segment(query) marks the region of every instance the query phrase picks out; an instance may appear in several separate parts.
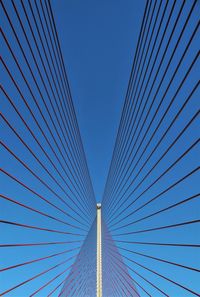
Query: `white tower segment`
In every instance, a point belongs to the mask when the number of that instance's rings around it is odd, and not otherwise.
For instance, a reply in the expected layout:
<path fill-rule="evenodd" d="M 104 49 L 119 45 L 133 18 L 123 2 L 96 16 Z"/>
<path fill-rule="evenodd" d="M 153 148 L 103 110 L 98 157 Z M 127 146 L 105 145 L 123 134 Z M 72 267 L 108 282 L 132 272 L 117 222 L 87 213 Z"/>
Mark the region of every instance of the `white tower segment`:
<path fill-rule="evenodd" d="M 102 297 L 102 236 L 101 219 L 101 205 L 99 202 L 97 205 L 97 294 L 96 296 L 98 297 Z"/>

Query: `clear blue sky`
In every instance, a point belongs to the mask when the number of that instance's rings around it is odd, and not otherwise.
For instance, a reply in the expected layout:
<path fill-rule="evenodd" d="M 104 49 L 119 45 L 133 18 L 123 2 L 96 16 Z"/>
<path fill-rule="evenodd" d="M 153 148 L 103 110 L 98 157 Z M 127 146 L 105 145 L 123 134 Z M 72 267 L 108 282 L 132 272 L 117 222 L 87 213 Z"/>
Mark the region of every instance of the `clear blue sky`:
<path fill-rule="evenodd" d="M 55 17 L 60 37 L 74 102 L 90 170 L 97 199 L 101 199 L 110 162 L 117 130 L 128 82 L 138 36 L 145 5 L 145 1 L 125 1 L 121 0 L 113 1 L 92 1 L 53 1 L 53 5 L 55 12 Z"/>

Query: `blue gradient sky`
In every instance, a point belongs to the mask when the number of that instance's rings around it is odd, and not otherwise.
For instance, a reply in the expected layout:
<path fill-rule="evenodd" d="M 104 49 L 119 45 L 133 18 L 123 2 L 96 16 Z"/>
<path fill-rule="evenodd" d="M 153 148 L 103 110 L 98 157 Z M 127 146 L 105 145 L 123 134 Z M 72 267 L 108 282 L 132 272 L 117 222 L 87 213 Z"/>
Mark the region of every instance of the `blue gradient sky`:
<path fill-rule="evenodd" d="M 131 1 L 127 0 L 125 4 L 123 0 L 113 1 L 79 1 L 54 1 L 53 5 L 55 12 L 55 17 L 59 33 L 73 98 L 90 170 L 97 199 L 101 199 L 110 162 L 122 108 L 128 83 L 130 73 L 145 4 L 145 1 Z"/>

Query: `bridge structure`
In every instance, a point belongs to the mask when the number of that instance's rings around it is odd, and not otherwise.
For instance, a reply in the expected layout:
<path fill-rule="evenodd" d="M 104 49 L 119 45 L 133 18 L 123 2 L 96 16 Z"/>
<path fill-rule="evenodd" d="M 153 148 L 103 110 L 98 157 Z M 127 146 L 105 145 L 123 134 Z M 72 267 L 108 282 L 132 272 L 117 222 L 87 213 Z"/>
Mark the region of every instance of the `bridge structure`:
<path fill-rule="evenodd" d="M 2 49 L 1 66 L 2 72 L 1 97 L 1 165 L 0 182 L 1 186 L 0 203 L 1 225 L 0 248 L 0 296 L 21 297 L 25 296 L 98 297 L 171 296 L 175 297 L 200 296 L 199 275 L 199 225 L 200 221 L 199 178 L 199 18 L 200 5 L 198 0 L 184 1 L 164 1 L 150 0 L 146 2 L 137 43 L 133 57 L 132 67 L 110 166 L 101 203 L 97 204 L 88 167 L 69 83 L 51 1 L 28 0 L 22 1 L 2 0 L 0 4 L 2 25 Z"/>

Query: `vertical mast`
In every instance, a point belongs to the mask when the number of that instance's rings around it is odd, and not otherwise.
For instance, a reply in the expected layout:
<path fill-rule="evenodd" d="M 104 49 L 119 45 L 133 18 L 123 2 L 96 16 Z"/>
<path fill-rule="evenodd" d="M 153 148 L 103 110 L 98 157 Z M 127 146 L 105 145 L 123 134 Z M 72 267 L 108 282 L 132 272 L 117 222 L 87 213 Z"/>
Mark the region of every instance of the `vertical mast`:
<path fill-rule="evenodd" d="M 101 219 L 101 205 L 99 202 L 97 205 L 97 297 L 102 297 L 102 240 Z"/>

